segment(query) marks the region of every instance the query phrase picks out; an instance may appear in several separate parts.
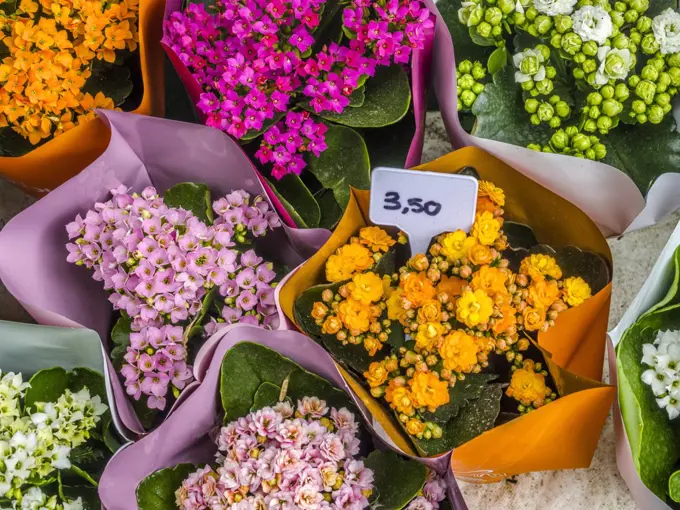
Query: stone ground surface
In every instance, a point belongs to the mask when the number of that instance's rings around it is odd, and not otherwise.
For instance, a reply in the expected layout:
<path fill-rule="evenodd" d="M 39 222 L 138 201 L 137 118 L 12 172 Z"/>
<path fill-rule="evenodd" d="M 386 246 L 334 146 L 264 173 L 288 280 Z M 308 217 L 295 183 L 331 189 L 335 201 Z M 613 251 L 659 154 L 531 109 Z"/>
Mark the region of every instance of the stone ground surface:
<path fill-rule="evenodd" d="M 509 510 L 616 510 L 632 510 L 637 508 L 616 468 L 613 424 L 610 417 L 604 429 L 590 469 L 539 473 L 520 476 L 513 480 L 487 485 L 460 484 L 469 507 L 474 510 L 500 509 Z M 627 235 L 623 238 L 611 240 L 610 244 L 614 259 L 614 276 L 612 305 L 610 315 L 610 328 L 616 325 L 628 305 L 639 290 L 671 232 L 680 218 L 680 214 L 675 214 L 653 227 Z M 33 200 L 10 184 L 0 180 L 0 228 L 17 213 L 31 204 Z M 428 161 L 449 152 L 451 148 L 446 136 L 442 122 L 438 115 L 429 115 L 425 146 L 424 161 Z M 0 283 L 0 319 L 27 322 L 31 320 L 28 315 Z"/>

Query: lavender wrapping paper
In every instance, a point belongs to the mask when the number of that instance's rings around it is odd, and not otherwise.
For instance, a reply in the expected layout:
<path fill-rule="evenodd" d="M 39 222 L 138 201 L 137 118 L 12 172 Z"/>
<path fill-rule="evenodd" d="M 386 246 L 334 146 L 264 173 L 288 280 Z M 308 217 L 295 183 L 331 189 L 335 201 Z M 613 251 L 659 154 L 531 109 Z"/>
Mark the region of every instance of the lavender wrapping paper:
<path fill-rule="evenodd" d="M 107 150 L 85 170 L 12 219 L 0 233 L 0 278 L 11 293 L 40 324 L 68 327 L 85 327 L 97 332 L 106 346 L 112 319 L 112 309 L 101 283 L 93 280 L 91 272 L 67 262 L 65 245 L 68 240 L 64 226 L 79 214 L 84 215 L 96 201 L 106 200 L 110 190 L 121 184 L 138 191 L 149 185 L 155 186 L 160 192 L 180 182 L 191 181 L 206 183 L 217 197 L 240 187 L 252 194 L 265 194 L 250 162 L 237 144 L 224 134 L 207 127 L 112 111 L 98 111 L 111 130 L 111 138 Z M 322 229 L 300 230 L 284 227 L 267 236 L 267 251 L 290 267 L 295 267 L 319 248 L 331 233 Z M 145 433 L 110 361 L 106 355 L 107 383 L 115 401 L 114 420 L 119 430 L 140 434 Z"/>
<path fill-rule="evenodd" d="M 540 153 L 526 148 L 473 136 L 465 132 L 460 124 L 457 108 L 455 51 L 451 36 L 433 0 L 423 0 L 437 17 L 433 54 L 433 85 L 444 124 L 454 149 L 472 145 L 482 148 L 555 193 L 575 204 L 593 219 L 607 236 L 617 235 L 652 225 L 668 214 L 680 208 L 680 173 L 668 173 L 661 175 L 653 184 L 645 197 L 626 174 L 607 164 L 556 154 Z M 680 107 L 675 107 L 673 114 L 676 119 L 680 119 Z"/>
<path fill-rule="evenodd" d="M 147 436 L 118 452 L 108 464 L 100 480 L 99 493 L 103 506 L 108 510 L 128 510 L 136 508 L 136 487 L 147 476 L 155 471 L 185 462 L 194 463 L 204 463 L 212 461 L 216 448 L 208 433 L 218 424 L 221 407 L 219 395 L 219 379 L 222 360 L 226 352 L 236 344 L 245 341 L 258 343 L 268 347 L 291 359 L 304 368 L 319 375 L 351 395 L 365 419 L 369 416 L 365 407 L 347 386 L 328 353 L 311 339 L 298 332 L 287 330 L 270 331 L 247 325 L 232 325 L 212 336 L 210 343 L 215 347 L 208 359 L 198 360 L 195 366 L 196 376 L 203 372 L 200 385 L 168 418 L 160 427 Z M 449 468 L 448 455 L 435 459 L 416 459 L 446 475 L 448 499 L 456 510 L 468 510 L 454 477 Z"/>
<path fill-rule="evenodd" d="M 410 168 L 421 163 L 424 142 L 425 122 L 427 107 L 427 92 L 430 81 L 430 69 L 432 61 L 432 51 L 434 40 L 434 33 L 428 35 L 424 48 L 413 52 L 411 64 L 411 80 L 412 104 L 415 120 L 415 131 L 409 149 L 405 163 L 405 168 Z M 161 43 L 192 100 L 196 104 L 202 91 L 201 87 L 195 80 L 188 69 L 179 59 L 170 47 L 168 39 L 164 36 Z M 168 20 L 172 14 L 182 8 L 183 0 L 166 0 L 164 20 Z M 282 207 L 279 212 L 290 225 L 293 220 Z M 199 118 L 204 119 L 202 112 L 198 110 Z"/>

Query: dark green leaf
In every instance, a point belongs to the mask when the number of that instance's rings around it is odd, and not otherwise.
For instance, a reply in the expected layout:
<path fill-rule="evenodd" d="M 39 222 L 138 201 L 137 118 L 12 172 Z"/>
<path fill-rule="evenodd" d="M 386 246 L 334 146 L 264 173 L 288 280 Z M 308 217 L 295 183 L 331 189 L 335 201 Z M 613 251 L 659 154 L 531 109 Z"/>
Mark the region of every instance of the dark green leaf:
<path fill-rule="evenodd" d="M 114 431 L 110 423 L 104 427 L 104 433 L 103 440 L 106 446 L 110 451 L 111 453 L 115 453 L 122 446 L 117 435 Z"/>
<path fill-rule="evenodd" d="M 200 123 L 196 109 L 183 84 L 168 57 L 164 54 L 165 92 L 165 118 L 167 119 L 193 123 Z"/>
<path fill-rule="evenodd" d="M 502 47 L 496 48 L 489 57 L 487 65 L 488 71 L 492 75 L 499 71 L 508 64 L 508 52 L 505 46 Z"/>
<path fill-rule="evenodd" d="M 524 31 L 518 31 L 513 40 L 513 49 L 514 53 L 518 53 L 522 51 L 527 49 L 531 49 L 535 48 L 538 44 L 544 44 L 544 41 Z M 558 53 L 554 51 L 550 53 Z"/>
<path fill-rule="evenodd" d="M 678 10 L 678 0 L 649 0 L 649 7 L 645 15 L 652 18 L 660 14 L 665 10 L 669 8 L 673 10 Z"/>
<path fill-rule="evenodd" d="M 18 0 L 6 0 L 6 1 L 0 4 L 0 12 L 4 13 L 5 15 L 9 15 L 14 13 L 17 10 Z"/>
<path fill-rule="evenodd" d="M 23 137 L 15 131 L 9 127 L 0 128 L 0 156 L 5 157 L 17 157 L 22 156 L 30 152 L 34 149 L 44 144 L 48 139 L 46 139 L 36 145 L 32 145 L 28 139 Z"/>
<path fill-rule="evenodd" d="M 111 332 L 111 339 L 114 345 L 114 347 L 111 352 L 111 359 L 114 366 L 118 371 L 124 365 L 124 357 L 130 344 L 131 324 L 131 319 L 125 315 L 122 315 L 116 322 Z"/>
<path fill-rule="evenodd" d="M 474 43 L 470 36 L 469 30 L 467 26 L 460 22 L 458 15 L 458 11 L 462 6 L 462 0 L 441 0 L 437 3 L 437 7 L 451 35 L 453 41 L 456 59 L 458 63 L 466 59 L 473 61 L 485 62 L 493 49 L 488 46 L 481 46 Z"/>
<path fill-rule="evenodd" d="M 67 485 L 63 485 L 60 490 L 60 497 L 69 501 L 70 502 L 74 501 L 80 498 L 83 504 L 83 510 L 100 510 L 102 507 L 95 487 L 89 486 L 82 486 L 78 485 L 74 486 Z"/>
<path fill-rule="evenodd" d="M 676 502 L 680 502 L 680 471 L 675 471 L 669 479 L 668 490 L 670 496 L 672 500 Z"/>
<path fill-rule="evenodd" d="M 165 203 L 168 207 L 181 208 L 191 212 L 202 221 L 209 225 L 215 220 L 213 216 L 211 194 L 209 188 L 204 184 L 185 182 L 176 185 L 164 192 L 163 197 Z"/>
<path fill-rule="evenodd" d="M 411 500 L 415 498 L 422 489 L 426 481 L 427 475 L 427 468 L 418 461 L 402 458 L 393 451 L 380 452 L 374 450 L 364 462 L 365 466 L 374 472 L 374 487 L 380 493 L 375 507 L 381 510 L 398 510 L 404 508 Z"/>
<path fill-rule="evenodd" d="M 277 191 L 295 211 L 304 223 L 298 226 L 314 228 L 318 227 L 321 217 L 321 213 L 319 205 L 309 190 L 302 181 L 299 176 L 291 173 L 286 175 L 281 179 L 277 181 L 268 181 L 275 187 Z"/>
<path fill-rule="evenodd" d="M 273 117 L 273 118 L 265 120 L 263 123 L 263 127 L 259 130 L 251 130 L 241 137 L 240 140 L 242 142 L 247 142 L 254 139 L 263 134 L 272 126 L 282 119 L 285 115 L 285 112 L 276 112 Z"/>
<path fill-rule="evenodd" d="M 332 190 L 324 189 L 315 194 L 315 198 L 320 208 L 321 214 L 319 225 L 320 228 L 324 228 L 332 230 L 341 218 L 343 212 L 334 197 Z"/>
<path fill-rule="evenodd" d="M 646 368 L 642 363 L 642 345 L 653 342 L 659 330 L 680 329 L 680 305 L 674 305 L 642 317 L 632 327 L 627 330 L 617 347 L 617 373 L 619 385 L 619 403 L 624 425 L 631 449 L 634 464 L 643 483 L 660 498 L 665 500 L 669 480 L 680 457 L 680 423 L 670 422 L 665 410 L 658 407 L 651 388 L 642 382 L 641 377 Z"/>
<path fill-rule="evenodd" d="M 350 186 L 360 189 L 370 189 L 370 162 L 366 146 L 361 136 L 355 131 L 347 127 L 330 125 L 325 135 L 328 147 L 318 158 L 311 156 L 309 162 L 309 169 L 325 188 L 331 189 L 337 202 L 344 208 L 349 201 L 350 191 Z"/>
<path fill-rule="evenodd" d="M 349 107 L 359 107 L 363 105 L 365 101 L 366 85 L 356 88 L 349 97 L 350 101 Z"/>
<path fill-rule="evenodd" d="M 42 402 L 56 402 L 65 392 L 69 385 L 69 377 L 67 372 L 62 368 L 56 367 L 54 368 L 41 370 L 32 376 L 29 382 L 30 388 L 27 389 L 24 400 L 24 404 L 26 409 L 33 407 L 35 403 Z"/>
<path fill-rule="evenodd" d="M 377 128 L 386 126 L 397 122 L 405 116 L 409 109 L 411 98 L 411 92 L 407 75 L 401 65 L 395 65 L 388 67 L 378 67 L 374 76 L 367 80 L 365 87 L 365 98 L 362 105 L 352 108 L 347 108 L 340 114 L 324 112 L 319 115 L 323 118 L 332 122 L 358 128 Z"/>
<path fill-rule="evenodd" d="M 547 144 L 550 138 L 550 129 L 544 125 L 535 126 L 530 123 L 528 115 L 525 110 L 520 87 L 514 81 L 514 70 L 512 66 L 507 66 L 493 76 L 493 83 L 488 83 L 473 105 L 472 112 L 477 118 L 477 120 L 473 134 L 478 137 L 490 139 L 524 147 L 531 143 Z"/>
<path fill-rule="evenodd" d="M 458 415 L 447 422 L 443 427 L 443 435 L 441 439 L 420 440 L 416 438 L 411 438 L 421 454 L 428 456 L 432 456 L 444 453 L 471 440 L 494 427 L 494 423 L 500 413 L 500 402 L 503 392 L 500 384 L 490 384 L 485 387 L 481 396 L 471 401 L 459 411 Z"/>
<path fill-rule="evenodd" d="M 508 245 L 513 248 L 522 248 L 529 249 L 538 244 L 538 240 L 533 230 L 530 226 L 510 221 L 505 221 L 503 224 L 503 232 L 507 235 L 508 241 Z"/>
<path fill-rule="evenodd" d="M 72 465 L 67 471 L 75 475 L 89 484 L 94 487 L 98 487 L 98 482 L 88 473 L 86 471 L 75 465 Z"/>
<path fill-rule="evenodd" d="M 467 374 L 465 379 L 456 383 L 455 386 L 449 389 L 449 393 L 450 399 L 449 403 L 439 407 L 434 413 L 427 412 L 423 414 L 423 418 L 427 421 L 433 421 L 440 424 L 446 423 L 452 418 L 458 415 L 460 409 L 466 406 L 471 401 L 480 398 L 487 387 L 489 382 L 497 378 L 496 374 L 479 373 L 481 374 Z"/>
<path fill-rule="evenodd" d="M 138 510 L 177 510 L 175 491 L 179 488 L 184 480 L 195 470 L 195 466 L 188 464 L 181 464 L 175 467 L 163 469 L 154 473 L 143 479 L 136 490 Z"/>
<path fill-rule="evenodd" d="M 666 276 L 662 281 L 672 281 L 663 299 L 648 310 L 645 315 L 654 311 L 671 306 L 672 305 L 680 304 L 678 292 L 680 281 L 680 245 L 675 251 L 671 260 L 666 269 Z"/>
<path fill-rule="evenodd" d="M 279 402 L 279 398 L 281 393 L 281 386 L 265 381 L 258 388 L 254 396 L 253 403 L 250 409 L 250 413 L 256 411 L 265 407 L 272 406 Z"/>
<path fill-rule="evenodd" d="M 296 402 L 304 397 L 315 396 L 326 401 L 329 407 L 339 408 L 346 407 L 356 413 L 355 407 L 347 393 L 334 387 L 334 386 L 324 379 L 295 365 L 296 369 L 288 375 L 289 381 L 286 395 L 294 402 Z M 280 355 L 280 359 L 285 359 Z"/>
<path fill-rule="evenodd" d="M 397 123 L 378 129 L 365 129 L 361 132 L 367 147 L 372 168 L 377 168 L 382 166 L 396 168 L 405 168 L 407 156 L 414 136 L 416 127 L 415 122 L 415 117 L 411 109 L 410 109 L 406 116 Z"/>
<path fill-rule="evenodd" d="M 102 60 L 96 60 L 92 67 L 92 74 L 85 84 L 82 89 L 83 93 L 89 93 L 94 97 L 97 93 L 101 92 L 106 96 L 112 99 L 116 106 L 120 106 L 132 92 L 133 88 L 131 77 L 130 69 L 123 65 L 118 65 L 109 63 Z"/>
<path fill-rule="evenodd" d="M 269 179 L 266 179 L 272 191 L 277 198 L 281 203 L 285 209 L 289 214 L 297 227 L 303 228 L 307 228 L 308 226 L 300 215 L 294 207 L 287 201 L 285 197 L 279 193 L 273 181 Z"/>
<path fill-rule="evenodd" d="M 69 458 L 72 464 L 76 464 L 82 468 L 87 466 L 91 466 L 106 458 L 102 450 L 95 448 L 91 445 L 84 443 L 73 449 L 70 451 Z"/>
<path fill-rule="evenodd" d="M 664 173 L 677 172 L 680 167 L 680 135 L 676 130 L 675 120 L 669 115 L 664 121 L 656 125 L 648 123 L 641 125 L 627 125 L 622 123 L 600 140 L 607 146 L 607 154 L 603 161 L 628 174 L 644 195 L 656 178 Z"/>
<path fill-rule="evenodd" d="M 206 10 L 209 11 L 213 10 L 216 11 L 217 9 L 217 0 L 184 0 L 183 5 L 183 10 L 187 8 L 191 4 L 201 5 L 205 6 Z"/>
<path fill-rule="evenodd" d="M 131 400 L 132 405 L 137 416 L 144 429 L 148 430 L 152 429 L 159 415 L 159 411 L 156 409 L 152 409 L 148 407 L 147 401 L 147 397 L 143 397 L 139 400 Z"/>
<path fill-rule="evenodd" d="M 478 34 L 476 27 L 469 27 L 468 32 L 470 38 L 472 42 L 480 46 L 487 47 L 495 46 L 496 42 L 492 39 L 483 37 Z"/>

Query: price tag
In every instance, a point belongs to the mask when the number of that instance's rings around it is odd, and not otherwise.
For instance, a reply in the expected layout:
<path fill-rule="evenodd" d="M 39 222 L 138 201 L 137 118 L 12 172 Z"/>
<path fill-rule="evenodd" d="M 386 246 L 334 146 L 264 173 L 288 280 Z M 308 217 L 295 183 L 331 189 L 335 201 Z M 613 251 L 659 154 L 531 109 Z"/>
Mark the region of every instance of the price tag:
<path fill-rule="evenodd" d="M 475 218 L 478 184 L 475 178 L 461 175 L 407 170 L 379 167 L 372 171 L 369 214 L 372 222 L 379 225 L 395 225 L 408 235 L 412 254 L 425 253 L 432 238 L 440 233 L 461 229 L 467 232 L 471 229 Z"/>

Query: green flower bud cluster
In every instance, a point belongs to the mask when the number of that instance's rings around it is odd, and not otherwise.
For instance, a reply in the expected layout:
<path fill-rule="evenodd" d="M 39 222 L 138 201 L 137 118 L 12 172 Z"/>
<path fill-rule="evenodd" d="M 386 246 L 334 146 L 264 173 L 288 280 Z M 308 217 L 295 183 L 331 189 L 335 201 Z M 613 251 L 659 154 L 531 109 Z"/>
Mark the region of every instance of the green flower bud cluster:
<path fill-rule="evenodd" d="M 473 62 L 469 60 L 463 60 L 458 64 L 456 72 L 457 80 L 457 97 L 458 111 L 469 111 L 477 98 L 484 90 L 486 86 L 482 82 L 486 77 L 486 70 L 480 62 Z"/>
<path fill-rule="evenodd" d="M 641 69 L 640 74 L 633 75 L 628 78 L 628 85 L 632 91 L 629 116 L 641 123 L 649 122 L 655 124 L 662 122 L 672 109 L 671 100 L 680 90 L 680 67 L 671 64 L 680 64 L 680 54 L 669 54 L 665 59 L 662 55 L 658 54 L 648 60 L 646 65 Z"/>
<path fill-rule="evenodd" d="M 583 131 L 591 133 L 598 131 L 602 134 L 607 134 L 611 128 L 618 124 L 619 114 L 623 111 L 624 107 L 623 102 L 629 97 L 630 93 L 625 83 L 620 83 L 615 86 L 609 85 L 604 86 L 598 91 L 589 93 L 586 99 L 586 106 L 582 107 L 583 121 Z"/>
<path fill-rule="evenodd" d="M 460 9 L 458 15 L 459 21 L 469 27 L 474 27 L 478 35 L 483 38 L 493 40 L 500 44 L 503 42 L 503 21 L 514 25 L 516 15 L 521 14 L 516 9 L 516 2 L 513 0 L 472 0 L 472 4 Z"/>
<path fill-rule="evenodd" d="M 649 7 L 649 0 L 619 0 L 614 2 L 612 11 L 609 13 L 615 26 L 621 27 L 621 25 L 635 25 L 639 19 L 646 17 L 644 15 Z M 621 21 L 618 25 L 616 24 Z"/>
<path fill-rule="evenodd" d="M 528 148 L 544 152 L 563 154 L 594 160 L 600 160 L 604 158 L 606 154 L 606 147 L 600 142 L 598 137 L 580 132 L 576 126 L 570 126 L 566 128 L 557 130 L 552 136 L 548 145 L 542 146 L 535 144 L 530 144 Z"/>
<path fill-rule="evenodd" d="M 551 128 L 556 129 L 560 127 L 563 120 L 567 119 L 570 115 L 571 109 L 568 104 L 557 95 L 552 95 L 548 101 L 540 101 L 534 98 L 530 98 L 525 101 L 525 109 L 530 115 L 531 124 L 538 125 L 542 123 L 547 123 Z"/>

